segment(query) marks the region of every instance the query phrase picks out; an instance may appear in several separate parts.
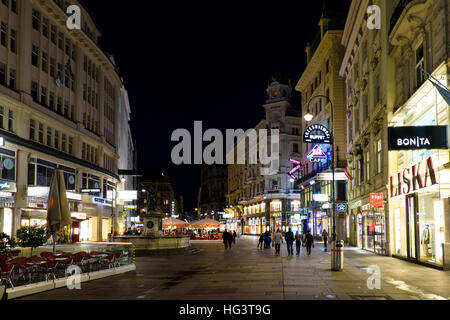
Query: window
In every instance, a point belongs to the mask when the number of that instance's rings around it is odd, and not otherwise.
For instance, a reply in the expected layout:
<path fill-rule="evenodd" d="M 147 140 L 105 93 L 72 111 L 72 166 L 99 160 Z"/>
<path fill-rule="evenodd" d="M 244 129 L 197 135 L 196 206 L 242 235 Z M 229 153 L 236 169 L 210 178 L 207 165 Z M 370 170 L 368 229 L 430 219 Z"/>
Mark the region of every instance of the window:
<path fill-rule="evenodd" d="M 39 123 L 39 130 L 38 137 L 38 141 L 43 144 L 44 142 L 44 125 L 41 123 Z"/>
<path fill-rule="evenodd" d="M 0 128 L 3 129 L 4 127 L 4 107 L 2 106 L 0 106 Z"/>
<path fill-rule="evenodd" d="M 51 147 L 52 145 L 52 129 L 51 127 L 47 127 L 47 146 Z"/>
<path fill-rule="evenodd" d="M 364 180 L 364 172 L 363 167 L 364 169 L 363 160 L 363 159 L 362 156 L 360 160 L 358 160 L 357 165 L 359 175 L 358 184 L 359 186 Z"/>
<path fill-rule="evenodd" d="M 381 139 L 377 141 L 377 173 L 381 173 L 382 169 L 382 141 Z"/>
<path fill-rule="evenodd" d="M 69 103 L 66 99 L 64 102 L 64 116 L 67 117 L 69 116 Z"/>
<path fill-rule="evenodd" d="M 14 90 L 16 89 L 16 70 L 14 69 L 10 69 L 10 70 L 9 87 Z"/>
<path fill-rule="evenodd" d="M 4 63 L 0 62 L 0 84 L 5 85 L 6 85 L 6 65 Z"/>
<path fill-rule="evenodd" d="M 42 55 L 42 72 L 43 70 L 46 74 L 48 71 L 48 56 L 46 52 L 43 52 Z"/>
<path fill-rule="evenodd" d="M 36 139 L 35 132 L 35 124 L 36 126 L 35 120 L 31 119 L 30 120 L 30 125 L 29 134 L 29 138 L 30 140 L 34 140 Z"/>
<path fill-rule="evenodd" d="M 328 59 L 326 62 L 326 73 L 328 74 L 330 70 L 330 64 Z"/>
<path fill-rule="evenodd" d="M 87 72 L 87 56 L 84 56 L 84 61 L 83 68 L 84 72 Z"/>
<path fill-rule="evenodd" d="M 14 112 L 13 110 L 9 110 L 8 115 L 8 131 L 13 132 L 14 130 Z"/>
<path fill-rule="evenodd" d="M 62 97 L 58 96 L 57 101 L 57 112 L 61 114 L 62 112 Z"/>
<path fill-rule="evenodd" d="M 71 137 L 69 137 L 68 144 L 68 152 L 69 154 L 73 154 L 73 138 Z"/>
<path fill-rule="evenodd" d="M 86 157 L 86 143 L 83 142 L 82 145 L 82 159 L 84 160 Z"/>
<path fill-rule="evenodd" d="M 42 87 L 41 90 L 41 104 L 46 106 L 47 104 L 47 89 L 44 87 Z"/>
<path fill-rule="evenodd" d="M 17 0 L 11 0 L 11 11 L 17 14 Z"/>
<path fill-rule="evenodd" d="M 34 9 L 33 8 L 32 17 L 32 26 L 35 30 L 39 31 L 40 17 L 40 12 L 39 12 Z"/>
<path fill-rule="evenodd" d="M 58 35 L 58 48 L 61 50 L 63 50 L 64 42 L 64 36 L 62 32 L 59 32 Z"/>
<path fill-rule="evenodd" d="M 368 95 L 364 95 L 363 98 L 363 116 L 364 122 L 369 116 L 369 110 Z"/>
<path fill-rule="evenodd" d="M 366 152 L 366 180 L 369 181 L 370 177 L 370 152 L 368 152 L 370 151 Z"/>
<path fill-rule="evenodd" d="M 48 26 L 49 22 L 48 19 L 44 18 L 43 20 L 42 27 L 42 33 L 44 37 L 48 38 Z"/>
<path fill-rule="evenodd" d="M 293 151 L 294 153 L 298 153 L 298 144 L 296 143 L 294 144 L 293 145 Z"/>
<path fill-rule="evenodd" d="M 31 81 L 31 95 L 34 101 L 37 101 L 38 99 L 38 86 L 37 82 L 33 81 Z"/>
<path fill-rule="evenodd" d="M 67 136 L 64 134 L 62 134 L 61 143 L 61 150 L 64 152 L 66 152 L 66 150 Z"/>
<path fill-rule="evenodd" d="M 39 52 L 39 48 L 37 46 L 33 45 L 32 46 L 32 65 L 36 67 L 38 67 Z"/>
<path fill-rule="evenodd" d="M 4 180 L 14 181 L 15 179 L 15 152 L 7 150 L 2 149 L 0 155 L 0 178 Z"/>
<path fill-rule="evenodd" d="M 7 47 L 7 26 L 6 24 L 2 22 L 1 24 L 0 31 L 0 44 L 5 47 Z"/>
<path fill-rule="evenodd" d="M 16 46 L 17 40 L 17 34 L 16 30 L 12 29 L 11 28 L 10 35 L 10 48 L 11 52 L 16 53 L 17 51 L 17 44 Z"/>
<path fill-rule="evenodd" d="M 100 178 L 96 176 L 89 174 L 83 173 L 82 182 L 82 188 L 87 189 L 100 189 Z"/>
<path fill-rule="evenodd" d="M 51 24 L 50 35 L 50 39 L 53 44 L 56 44 L 56 36 L 57 30 L 56 26 L 52 25 Z"/>
<path fill-rule="evenodd" d="M 56 59 L 52 58 L 50 60 L 50 76 L 54 78 L 55 78 L 55 60 Z"/>
<path fill-rule="evenodd" d="M 54 146 L 57 150 L 58 149 L 60 148 L 59 141 L 59 132 L 60 131 L 56 130 L 54 132 Z"/>
<path fill-rule="evenodd" d="M 54 92 L 50 92 L 49 99 L 49 106 L 53 111 L 55 107 L 55 97 Z"/>
<path fill-rule="evenodd" d="M 380 100 L 381 96 L 380 89 L 380 77 L 378 74 L 375 79 L 375 91 L 374 93 L 375 95 L 374 102 L 376 106 Z"/>
<path fill-rule="evenodd" d="M 71 46 L 70 39 L 66 39 L 65 44 L 65 50 L 66 56 L 67 54 L 70 58 L 70 48 Z"/>
<path fill-rule="evenodd" d="M 416 51 L 415 56 L 416 60 L 415 61 L 416 83 L 416 88 L 423 84 L 425 80 L 424 73 L 421 71 L 425 69 L 425 61 L 424 48 L 423 43 Z"/>

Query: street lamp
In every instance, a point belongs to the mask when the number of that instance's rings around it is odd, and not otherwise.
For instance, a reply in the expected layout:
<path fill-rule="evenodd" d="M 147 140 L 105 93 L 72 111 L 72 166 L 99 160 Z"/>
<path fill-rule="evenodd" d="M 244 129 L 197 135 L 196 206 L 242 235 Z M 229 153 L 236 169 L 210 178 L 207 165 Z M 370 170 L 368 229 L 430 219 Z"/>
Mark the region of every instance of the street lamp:
<path fill-rule="evenodd" d="M 309 107 L 313 99 L 318 98 L 324 98 L 328 100 L 331 106 L 331 116 L 330 114 L 331 120 L 331 145 L 332 165 L 331 163 L 332 169 L 332 205 L 333 203 L 332 216 L 333 227 L 332 238 L 334 244 L 336 240 L 336 210 L 335 187 L 335 152 L 334 147 L 335 143 L 334 134 L 334 108 L 333 104 L 331 100 L 328 96 L 322 95 L 317 95 L 312 97 L 311 97 L 307 105 L 307 112 L 304 117 L 307 122 L 309 122 L 313 119 L 313 115 L 309 112 L 310 108 Z M 337 254 L 332 250 L 332 257 L 331 262 L 333 266 L 334 260 L 333 254 Z"/>

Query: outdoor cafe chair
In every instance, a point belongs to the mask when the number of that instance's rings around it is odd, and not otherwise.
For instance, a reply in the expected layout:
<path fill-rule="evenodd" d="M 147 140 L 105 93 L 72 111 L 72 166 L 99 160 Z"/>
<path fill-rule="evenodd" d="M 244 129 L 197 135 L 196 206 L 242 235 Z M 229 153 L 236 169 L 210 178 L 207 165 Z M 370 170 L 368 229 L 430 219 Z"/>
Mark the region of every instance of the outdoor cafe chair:
<path fill-rule="evenodd" d="M 11 257 L 18 257 L 21 252 L 21 250 L 12 250 L 9 255 Z"/>
<path fill-rule="evenodd" d="M 114 253 L 114 259 L 113 264 L 114 262 L 114 267 L 119 267 L 121 263 L 120 261 L 123 255 L 123 251 L 119 251 L 119 252 Z"/>
<path fill-rule="evenodd" d="M 41 276 L 42 275 L 46 275 L 47 268 L 46 263 L 42 263 L 42 262 L 46 262 L 46 259 L 36 256 L 32 256 L 34 257 L 28 258 L 28 262 L 31 263 L 36 263 L 30 267 L 30 278 L 34 277 L 33 276 L 33 275 L 37 275 Z"/>
<path fill-rule="evenodd" d="M 46 260 L 54 260 L 55 258 L 56 257 L 52 254 L 54 253 L 48 252 L 42 252 L 41 251 L 40 256 Z"/>
<path fill-rule="evenodd" d="M 18 270 L 18 278 L 22 277 L 24 280 L 25 282 L 27 274 L 31 283 L 31 269 L 27 262 L 29 262 L 27 258 L 20 257 L 22 258 L 17 258 L 11 261 L 17 266 Z"/>
<path fill-rule="evenodd" d="M 77 252 L 73 257 L 74 263 L 78 266 L 85 272 L 86 266 L 89 266 L 89 270 L 91 267 L 91 265 L 89 261 L 90 257 L 88 253 L 84 252 Z"/>
<path fill-rule="evenodd" d="M 46 266 L 45 274 L 46 278 L 46 281 L 48 281 L 48 276 L 51 275 L 55 281 L 57 279 L 56 275 L 57 271 L 57 262 L 54 260 L 50 260 L 52 259 L 48 260 L 47 259 Z"/>
<path fill-rule="evenodd" d="M 109 269 L 115 266 L 115 261 L 114 263 L 115 257 L 115 255 L 113 254 L 108 254 L 108 256 L 100 259 L 99 262 L 100 266 L 105 266 L 107 265 Z"/>
<path fill-rule="evenodd" d="M 14 277 L 14 273 L 16 266 L 14 263 L 5 263 L 0 266 L 0 280 L 9 282 L 9 283 L 14 290 L 14 283 L 13 281 Z"/>
<path fill-rule="evenodd" d="M 8 259 L 8 256 L 5 254 L 0 254 L 0 266 L 6 263 Z"/>

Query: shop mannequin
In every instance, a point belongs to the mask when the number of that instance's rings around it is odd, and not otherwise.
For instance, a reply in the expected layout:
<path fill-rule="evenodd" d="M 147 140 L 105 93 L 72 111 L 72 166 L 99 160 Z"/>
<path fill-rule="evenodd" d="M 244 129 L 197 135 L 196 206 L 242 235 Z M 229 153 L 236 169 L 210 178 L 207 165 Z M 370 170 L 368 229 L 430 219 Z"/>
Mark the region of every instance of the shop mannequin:
<path fill-rule="evenodd" d="M 422 233 L 422 238 L 421 243 L 423 248 L 424 254 L 424 255 L 428 257 L 429 255 L 429 251 L 431 235 L 430 229 L 428 224 L 426 224 L 424 229 Z"/>

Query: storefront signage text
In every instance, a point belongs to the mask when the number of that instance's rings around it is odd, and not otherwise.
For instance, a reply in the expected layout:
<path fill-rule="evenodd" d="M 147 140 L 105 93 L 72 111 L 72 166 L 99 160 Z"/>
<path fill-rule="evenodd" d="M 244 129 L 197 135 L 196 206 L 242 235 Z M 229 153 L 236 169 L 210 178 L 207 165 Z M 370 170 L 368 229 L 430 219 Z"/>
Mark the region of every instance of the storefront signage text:
<path fill-rule="evenodd" d="M 396 197 L 402 195 L 406 195 L 424 188 L 437 184 L 436 174 L 435 173 L 431 156 L 425 162 L 419 163 L 398 173 L 395 175 L 390 177 L 390 197 Z M 425 173 L 421 172 L 424 167 Z M 394 187 L 394 182 L 396 184 Z"/>
<path fill-rule="evenodd" d="M 371 193 L 370 196 L 370 204 L 371 208 L 378 207 L 382 207 L 383 205 L 383 194 L 381 193 Z"/>
<path fill-rule="evenodd" d="M 101 189 L 97 188 L 93 189 L 82 189 L 81 192 L 84 193 L 100 193 L 101 191 Z"/>
<path fill-rule="evenodd" d="M 449 139 L 448 137 L 450 133 L 449 126 L 415 126 L 413 127 L 389 127 L 388 132 L 389 150 L 405 150 L 438 149 L 449 149 Z"/>
<path fill-rule="evenodd" d="M 328 129 L 324 126 L 319 124 L 314 124 L 307 128 L 304 134 L 304 142 L 307 143 L 316 143 L 327 144 L 331 144 L 331 134 Z"/>
<path fill-rule="evenodd" d="M 10 184 L 6 182 L 2 182 L 1 184 L 0 182 L 0 190 L 8 190 L 12 187 L 11 186 Z"/>
<path fill-rule="evenodd" d="M 112 201 L 107 200 L 103 198 L 97 197 L 93 197 L 92 201 L 94 202 L 92 203 L 101 204 L 107 206 L 112 206 Z"/>
<path fill-rule="evenodd" d="M 85 220 L 87 219 L 87 215 L 86 213 L 76 212 L 72 212 L 71 215 L 71 217 L 79 220 Z"/>
<path fill-rule="evenodd" d="M 313 148 L 306 156 L 309 161 L 314 163 L 315 162 L 326 162 L 328 158 L 324 151 L 322 149 L 322 145 L 318 145 L 320 144 L 316 145 Z"/>

